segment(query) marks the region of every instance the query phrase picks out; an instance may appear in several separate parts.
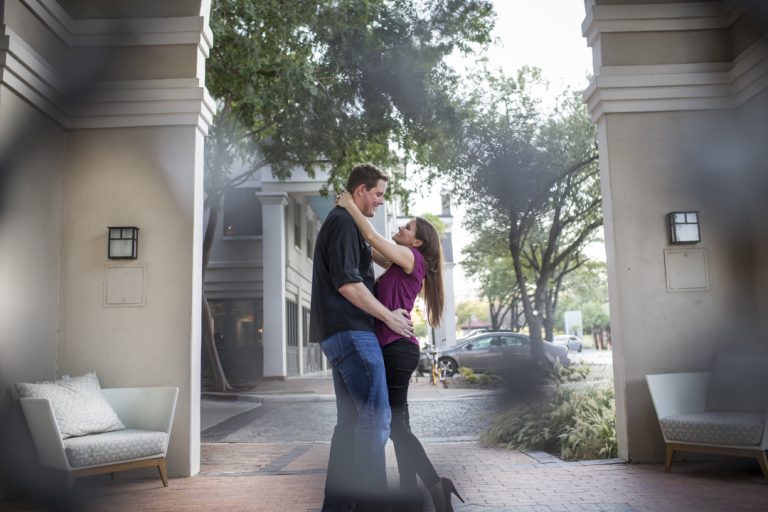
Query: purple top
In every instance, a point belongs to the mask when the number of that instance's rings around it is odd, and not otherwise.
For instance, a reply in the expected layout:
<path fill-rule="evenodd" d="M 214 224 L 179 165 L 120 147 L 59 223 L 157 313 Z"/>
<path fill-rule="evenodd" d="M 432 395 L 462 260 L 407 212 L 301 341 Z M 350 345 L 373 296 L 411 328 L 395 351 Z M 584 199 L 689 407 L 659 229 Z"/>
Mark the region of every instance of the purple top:
<path fill-rule="evenodd" d="M 401 308 L 410 312 L 413 308 L 415 300 L 421 290 L 426 271 L 426 267 L 423 255 L 416 248 L 410 248 L 414 256 L 414 268 L 411 274 L 406 274 L 400 266 L 394 264 L 378 279 L 376 287 L 376 295 L 379 301 L 390 310 Z M 379 343 L 383 347 L 399 339 L 403 339 L 403 336 L 393 331 L 385 324 L 376 319 L 376 332 Z M 410 341 L 418 345 L 418 339 L 411 336 Z"/>

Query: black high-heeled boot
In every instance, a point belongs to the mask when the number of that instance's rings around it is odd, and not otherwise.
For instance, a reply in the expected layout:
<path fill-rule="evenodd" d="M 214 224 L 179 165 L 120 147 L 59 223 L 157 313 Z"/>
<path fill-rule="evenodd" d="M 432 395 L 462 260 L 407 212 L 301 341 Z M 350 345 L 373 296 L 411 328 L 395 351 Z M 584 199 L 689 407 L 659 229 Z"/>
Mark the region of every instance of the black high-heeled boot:
<path fill-rule="evenodd" d="M 442 476 L 438 482 L 431 486 L 429 490 L 434 506 L 436 512 L 453 512 L 453 508 L 451 504 L 451 493 L 455 494 L 463 503 L 464 501 L 457 491 L 455 486 L 451 480 Z"/>

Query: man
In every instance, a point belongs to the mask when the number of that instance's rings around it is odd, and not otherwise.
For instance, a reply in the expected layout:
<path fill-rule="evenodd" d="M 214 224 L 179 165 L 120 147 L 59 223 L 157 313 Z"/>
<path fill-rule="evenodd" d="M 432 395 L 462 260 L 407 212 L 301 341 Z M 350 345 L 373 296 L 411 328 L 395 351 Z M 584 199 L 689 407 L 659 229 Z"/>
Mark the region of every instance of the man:
<path fill-rule="evenodd" d="M 318 342 L 332 367 L 337 406 L 337 423 L 332 438 L 322 512 L 349 511 L 354 501 L 358 510 L 383 510 L 382 502 L 386 491 L 385 450 L 391 417 L 382 355 L 375 332 L 374 318 L 407 337 L 412 334 L 412 324 L 405 310 L 390 311 L 373 296 L 374 277 L 371 248 L 360 233 L 353 219 L 345 209 L 336 206 L 327 216 L 318 235 L 314 253 L 310 333 L 310 342 Z M 383 203 L 388 178 L 382 171 L 369 163 L 354 167 L 347 182 L 347 188 L 359 210 L 369 217 L 373 216 L 377 207 Z"/>

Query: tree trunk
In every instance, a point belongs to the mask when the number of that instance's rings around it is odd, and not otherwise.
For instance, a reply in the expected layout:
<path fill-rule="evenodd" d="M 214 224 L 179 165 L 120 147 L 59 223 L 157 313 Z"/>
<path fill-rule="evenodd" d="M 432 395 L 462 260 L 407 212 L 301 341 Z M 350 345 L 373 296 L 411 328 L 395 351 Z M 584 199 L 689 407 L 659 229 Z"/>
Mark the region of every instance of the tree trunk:
<path fill-rule="evenodd" d="M 490 317 L 492 326 L 492 330 L 496 331 L 501 329 L 504 321 L 510 309 L 510 304 L 505 304 L 502 299 L 497 307 L 493 300 L 488 296 Z"/>
<path fill-rule="evenodd" d="M 544 339 L 551 341 L 553 340 L 554 332 L 554 319 L 548 316 L 544 318 L 543 325 L 545 334 L 544 335 Z"/>
<path fill-rule="evenodd" d="M 534 298 L 534 304 L 532 304 L 530 298 L 527 288 L 527 281 L 523 272 L 522 265 L 522 232 L 524 228 L 521 220 L 515 211 L 510 211 L 510 216 L 511 224 L 509 232 L 509 247 L 517 280 L 518 288 L 521 298 L 525 320 L 529 327 L 529 335 L 531 343 L 531 356 L 534 361 L 544 362 L 544 353 L 541 332 L 541 323 L 539 314 L 534 307 L 542 302 Z M 541 293 L 537 284 L 536 294 Z"/>
<path fill-rule="evenodd" d="M 542 319 L 544 331 L 544 339 L 552 341 L 553 337 L 555 318 L 555 301 L 554 297 L 557 291 L 550 288 L 545 293 L 544 313 Z"/>
<path fill-rule="evenodd" d="M 525 324 L 525 320 L 522 312 L 520 308 L 520 299 L 514 298 L 510 307 L 512 318 L 512 330 L 515 332 L 519 332 Z"/>
<path fill-rule="evenodd" d="M 202 304 L 202 343 L 208 357 L 208 361 L 212 370 L 214 382 L 214 389 L 220 392 L 231 391 L 234 389 L 229 383 L 224 372 L 218 353 L 214 338 L 214 325 L 210 307 L 206 299 L 205 293 L 203 293 Z"/>
<path fill-rule="evenodd" d="M 541 285 L 537 282 L 537 287 L 534 293 L 534 299 L 530 316 L 526 315 L 529 327 L 529 335 L 531 342 L 532 357 L 541 362 L 545 362 L 542 332 L 542 322 L 543 318 L 541 309 L 544 305 L 545 300 L 542 297 L 544 292 Z"/>
<path fill-rule="evenodd" d="M 219 392 L 230 391 L 234 389 L 228 381 L 223 368 L 214 339 L 214 320 L 204 291 L 202 297 L 202 344 L 206 352 L 213 375 L 214 381 L 214 389 Z M 206 271 L 222 205 L 222 195 L 220 194 L 210 200 L 209 216 L 205 231 L 202 252 L 203 280 Z"/>
<path fill-rule="evenodd" d="M 489 314 L 491 322 L 491 327 L 493 331 L 499 330 L 499 312 L 490 298 L 489 300 Z"/>

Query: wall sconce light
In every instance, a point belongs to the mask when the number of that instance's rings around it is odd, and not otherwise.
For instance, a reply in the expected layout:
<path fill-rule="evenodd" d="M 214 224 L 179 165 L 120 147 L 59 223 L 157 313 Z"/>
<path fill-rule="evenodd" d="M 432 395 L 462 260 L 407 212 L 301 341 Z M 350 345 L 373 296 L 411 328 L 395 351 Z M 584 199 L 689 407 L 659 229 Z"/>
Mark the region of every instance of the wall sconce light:
<path fill-rule="evenodd" d="M 108 227 L 108 259 L 137 259 L 137 254 L 138 234 L 139 228 L 135 227 Z"/>
<path fill-rule="evenodd" d="M 670 240 L 672 244 L 691 244 L 700 242 L 700 232 L 698 212 L 692 211 L 687 212 L 672 212 L 668 214 L 668 220 L 670 236 Z"/>

